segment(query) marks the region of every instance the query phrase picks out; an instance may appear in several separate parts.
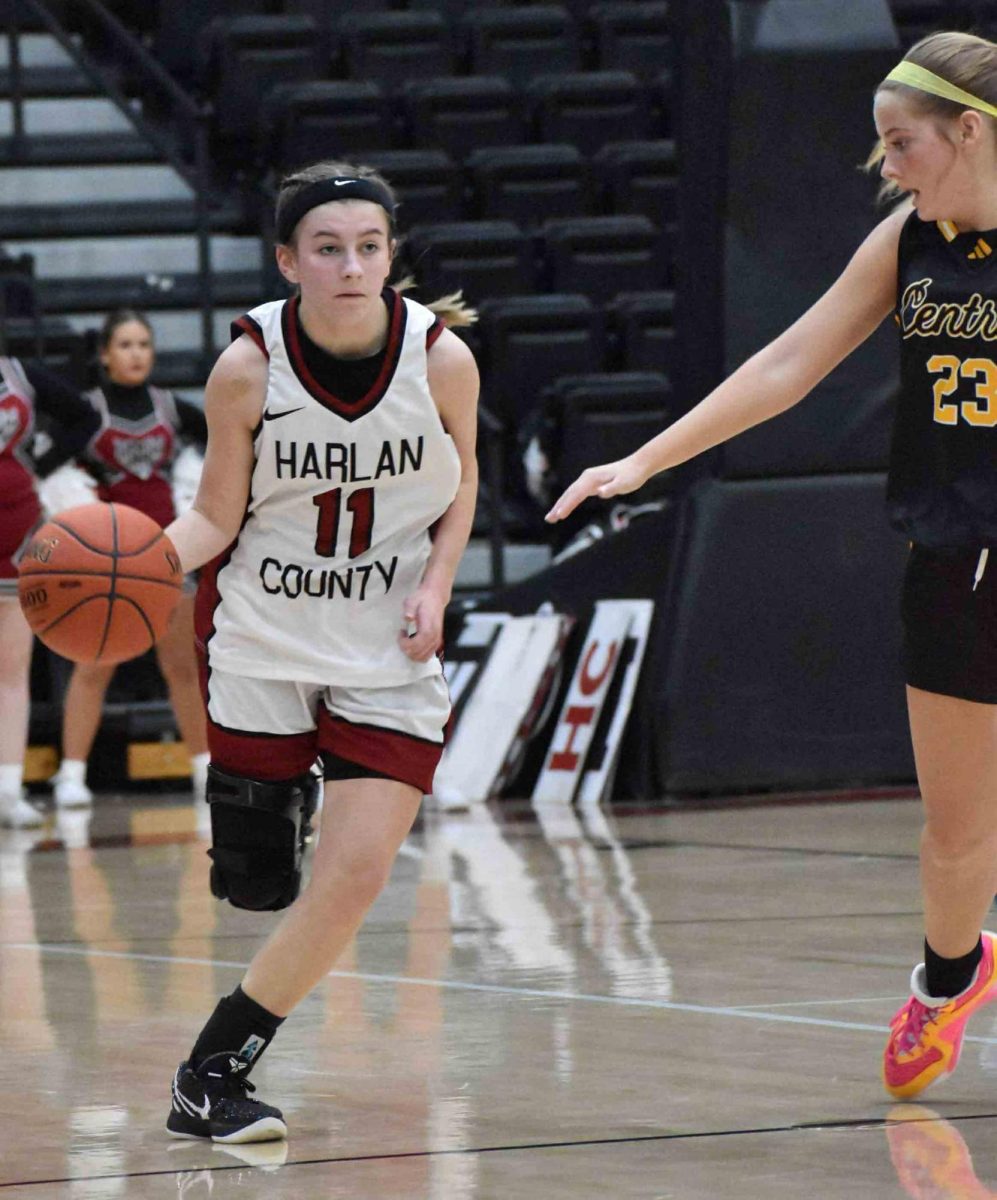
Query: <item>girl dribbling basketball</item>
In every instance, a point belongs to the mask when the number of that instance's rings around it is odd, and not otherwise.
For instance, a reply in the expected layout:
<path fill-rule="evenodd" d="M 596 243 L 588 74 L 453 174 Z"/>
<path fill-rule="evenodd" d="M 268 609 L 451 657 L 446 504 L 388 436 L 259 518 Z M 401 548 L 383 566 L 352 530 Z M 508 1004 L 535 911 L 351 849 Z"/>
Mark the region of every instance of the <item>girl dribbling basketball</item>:
<path fill-rule="evenodd" d="M 472 354 L 433 311 L 385 286 L 396 247 L 393 192 L 376 171 L 346 163 L 324 163 L 296 173 L 281 184 L 276 213 L 278 266 L 298 293 L 290 300 L 261 305 L 235 323 L 235 340 L 214 367 L 205 396 L 210 438 L 195 507 L 167 528 L 186 570 L 208 563 L 198 590 L 197 632 L 203 655 L 211 759 L 208 800 L 246 794 L 278 811 L 302 794 L 313 760 L 320 757 L 325 778 L 322 828 L 308 885 L 254 959 L 239 988 L 221 1000 L 176 1073 L 167 1127 L 172 1136 L 248 1142 L 285 1136 L 282 1113 L 249 1097 L 248 1071 L 292 1009 L 329 971 L 382 888 L 433 778 L 451 709 L 439 657 L 443 616 L 473 517 L 477 479 L 475 440 L 478 376 Z M 245 897 L 284 865 L 220 846 L 214 810 L 214 867 L 240 873 L 229 882 Z M 448 320 L 465 324 L 468 315 L 451 306 Z M 240 829 L 254 816 L 244 809 Z"/>

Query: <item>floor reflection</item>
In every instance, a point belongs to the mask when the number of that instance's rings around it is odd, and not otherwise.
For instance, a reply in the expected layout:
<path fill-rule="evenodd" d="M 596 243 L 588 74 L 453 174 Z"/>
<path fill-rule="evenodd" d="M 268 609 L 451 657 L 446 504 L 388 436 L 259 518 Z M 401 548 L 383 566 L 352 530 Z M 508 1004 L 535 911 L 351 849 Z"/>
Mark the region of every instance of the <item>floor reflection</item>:
<path fill-rule="evenodd" d="M 996 1200 L 997 1191 L 985 1186 L 977 1176 L 969 1149 L 959 1129 L 930 1108 L 910 1104 L 893 1106 L 888 1113 L 886 1131 L 892 1163 L 904 1192 L 915 1200 Z"/>
<path fill-rule="evenodd" d="M 278 916 L 237 911 L 211 896 L 202 816 L 185 797 L 103 797 L 92 809 L 52 815 L 45 829 L 0 833 L 0 1094 L 18 1099 L 0 1107 L 0 1187 L 15 1200 L 51 1191 L 52 1200 L 266 1195 L 268 1199 L 540 1200 L 590 1194 L 796 1200 L 811 1154 L 795 1130 L 833 1126 L 842 1148 L 859 1121 L 865 1130 L 864 1154 L 851 1157 L 813 1133 L 829 1185 L 813 1188 L 825 1200 L 841 1195 L 992 1196 L 972 1171 L 972 1123 L 891 1114 L 883 1146 L 884 1101 L 876 1075 L 881 1032 L 909 968 L 894 945 L 919 945 L 915 870 L 901 858 L 868 859 L 879 839 L 891 850 L 917 830 L 904 809 L 805 812 L 753 813 L 751 847 L 729 814 L 616 813 L 598 809 L 488 805 L 460 815 L 425 810 L 367 924 L 331 975 L 289 1019 L 255 1075 L 262 1095 L 285 1108 L 290 1142 L 242 1148 L 171 1142 L 163 1135 L 171 1072 L 220 994 L 230 991 Z M 986 1113 L 993 1084 L 993 1045 L 976 1037 L 960 1073 L 962 1113 Z M 790 1156 L 767 1158 L 766 1135 L 784 1137 Z M 737 1190 L 743 1162 L 755 1183 Z"/>

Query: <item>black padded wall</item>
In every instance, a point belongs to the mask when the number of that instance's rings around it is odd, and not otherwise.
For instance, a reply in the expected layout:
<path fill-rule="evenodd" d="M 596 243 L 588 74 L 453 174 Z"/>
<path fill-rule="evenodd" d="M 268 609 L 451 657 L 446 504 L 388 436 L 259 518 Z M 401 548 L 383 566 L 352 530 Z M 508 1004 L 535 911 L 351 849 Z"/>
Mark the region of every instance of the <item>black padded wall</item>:
<path fill-rule="evenodd" d="M 644 727 L 655 753 L 654 779 L 659 792 L 682 793 L 889 782 L 914 778 L 901 667 L 900 591 L 907 545 L 887 526 L 882 513 L 885 476 L 872 474 L 750 481 L 704 481 L 686 499 L 671 561 L 673 566 L 639 695 Z"/>
<path fill-rule="evenodd" d="M 640 684 L 625 741 L 616 798 L 722 794 L 799 787 L 835 787 L 908 782 L 915 776 L 907 726 L 900 648 L 900 589 L 907 545 L 888 527 L 883 514 L 884 475 L 858 474 L 770 480 L 702 480 L 680 501 L 488 600 L 488 608 L 519 613 L 534 611 L 544 600 L 587 623 L 595 599 L 616 597 L 654 599 L 656 610 Z"/>

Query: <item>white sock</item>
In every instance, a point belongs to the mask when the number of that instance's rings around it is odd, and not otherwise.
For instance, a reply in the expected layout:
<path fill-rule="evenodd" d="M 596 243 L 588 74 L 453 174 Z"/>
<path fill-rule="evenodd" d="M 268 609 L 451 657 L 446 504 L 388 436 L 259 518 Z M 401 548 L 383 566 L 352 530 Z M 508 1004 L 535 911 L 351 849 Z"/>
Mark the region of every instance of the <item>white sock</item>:
<path fill-rule="evenodd" d="M 84 784 L 87 763 L 83 760 L 65 759 L 61 763 L 58 774 L 61 782 Z"/>
<path fill-rule="evenodd" d="M 0 794 L 9 795 L 20 795 L 23 777 L 23 767 L 21 763 L 14 764 L 0 764 Z"/>

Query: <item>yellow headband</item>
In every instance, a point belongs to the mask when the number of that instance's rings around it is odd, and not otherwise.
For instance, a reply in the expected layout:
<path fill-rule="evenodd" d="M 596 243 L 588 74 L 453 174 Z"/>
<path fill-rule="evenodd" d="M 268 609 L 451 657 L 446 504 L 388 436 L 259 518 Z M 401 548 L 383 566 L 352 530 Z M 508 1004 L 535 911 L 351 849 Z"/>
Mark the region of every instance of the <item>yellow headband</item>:
<path fill-rule="evenodd" d="M 986 102 L 963 90 L 927 69 L 908 61 L 903 60 L 889 73 L 886 78 L 944 98 L 969 108 L 975 109 L 997 118 L 997 107 Z"/>

